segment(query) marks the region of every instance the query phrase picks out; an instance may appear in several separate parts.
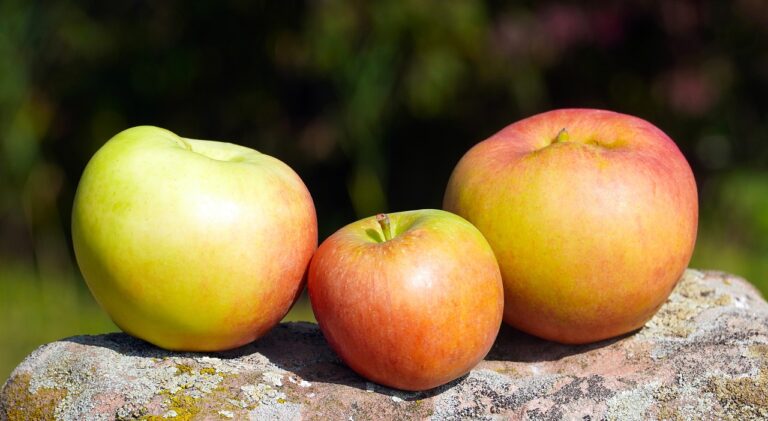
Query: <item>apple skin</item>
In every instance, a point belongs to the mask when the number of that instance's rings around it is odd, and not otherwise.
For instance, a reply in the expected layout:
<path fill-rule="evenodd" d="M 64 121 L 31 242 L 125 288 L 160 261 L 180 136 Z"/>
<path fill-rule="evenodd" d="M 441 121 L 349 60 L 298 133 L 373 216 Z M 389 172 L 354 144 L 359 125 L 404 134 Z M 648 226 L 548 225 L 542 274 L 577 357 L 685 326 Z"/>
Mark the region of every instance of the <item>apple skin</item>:
<path fill-rule="evenodd" d="M 391 240 L 381 242 L 382 232 L 375 218 L 371 217 L 349 224 L 325 240 L 318 249 L 310 264 L 308 288 L 313 310 L 324 335 L 330 345 L 346 364 L 363 377 L 386 386 L 412 391 L 429 389 L 449 382 L 468 372 L 488 353 L 499 331 L 503 310 L 503 290 L 500 272 L 491 248 L 478 230 L 461 217 L 439 210 L 419 210 L 388 214 L 394 235 Z"/>
<path fill-rule="evenodd" d="M 259 338 L 280 321 L 290 308 L 303 287 L 304 275 L 317 244 L 317 221 L 312 198 L 298 175 L 281 161 L 248 148 L 228 143 L 180 138 L 172 132 L 157 127 L 141 126 L 125 130 L 104 144 L 89 162 L 78 185 L 72 216 L 72 235 L 77 261 L 87 284 L 98 302 L 122 330 L 165 349 L 191 351 L 215 351 L 235 348 Z"/>
<path fill-rule="evenodd" d="M 464 155 L 451 175 L 444 198 L 444 209 L 459 214 L 474 224 L 486 237 L 494 250 L 502 272 L 505 290 L 505 322 L 525 332 L 554 341 L 571 344 L 588 343 L 624 334 L 642 327 L 666 299 L 690 261 L 696 238 L 698 214 L 697 189 L 691 169 L 674 142 L 659 129 L 642 119 L 609 111 L 586 109 L 564 109 L 544 113 L 516 122 L 476 145 Z M 557 141 L 561 129 L 566 129 L 567 135 Z"/>

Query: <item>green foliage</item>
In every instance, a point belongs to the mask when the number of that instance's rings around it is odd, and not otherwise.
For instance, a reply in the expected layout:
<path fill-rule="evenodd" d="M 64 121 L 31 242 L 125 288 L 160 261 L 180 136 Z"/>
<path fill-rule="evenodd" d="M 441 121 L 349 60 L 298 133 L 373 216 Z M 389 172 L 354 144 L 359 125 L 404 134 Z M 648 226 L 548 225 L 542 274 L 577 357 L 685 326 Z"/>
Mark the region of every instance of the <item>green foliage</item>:
<path fill-rule="evenodd" d="M 42 344 L 70 336 L 120 331 L 99 307 L 80 278 L 75 276 L 60 275 L 41 277 L 32 268 L 16 264 L 11 264 L 0 262 L 0 343 L 0 385 L 4 382 L 12 370 L 27 355 Z M 283 321 L 315 321 L 308 298 L 304 293 Z"/>
<path fill-rule="evenodd" d="M 260 2 L 229 0 L 217 2 L 105 2 L 58 0 L 42 3 L 8 0 L 0 2 L 0 263 L 1 340 L 0 363 L 9 368 L 38 343 L 68 335 L 112 328 L 75 275 L 76 270 L 68 237 L 71 202 L 81 171 L 96 149 L 119 130 L 139 124 L 158 124 L 186 137 L 231 140 L 283 159 L 299 173 L 313 194 L 319 217 L 321 240 L 344 224 L 378 212 L 440 207 L 448 176 L 461 155 L 475 143 L 517 119 L 549 109 L 563 107 L 601 107 L 636 115 L 654 122 L 674 139 L 693 166 L 700 187 L 701 227 L 692 266 L 728 270 L 747 277 L 768 292 L 768 142 L 768 79 L 765 71 L 768 60 L 768 9 L 763 2 L 623 2 L 592 4 L 573 2 L 486 2 L 477 0 L 396 2 L 362 2 L 349 0 Z M 288 318 L 311 319 L 307 304 Z"/>
<path fill-rule="evenodd" d="M 4 381 L 21 359 L 43 343 L 75 335 L 101 333 L 117 329 L 97 305 L 85 287 L 75 278 L 61 275 L 56 277 L 41 277 L 28 267 L 0 262 L 0 341 L 0 381 Z"/>
<path fill-rule="evenodd" d="M 701 211 L 700 235 L 691 265 L 695 267 L 721 270 L 731 272 L 745 277 L 757 286 L 768 296 L 768 171 L 739 171 L 725 176 L 704 187 L 715 191 L 702 193 L 714 196 L 714 200 L 703 203 Z"/>

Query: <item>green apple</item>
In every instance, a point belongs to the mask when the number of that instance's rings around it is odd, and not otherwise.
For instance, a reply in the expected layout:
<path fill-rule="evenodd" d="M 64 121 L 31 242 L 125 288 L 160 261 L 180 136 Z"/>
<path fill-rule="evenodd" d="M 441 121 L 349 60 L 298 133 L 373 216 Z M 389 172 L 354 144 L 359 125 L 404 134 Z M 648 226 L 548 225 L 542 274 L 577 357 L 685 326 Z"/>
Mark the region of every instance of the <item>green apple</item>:
<path fill-rule="evenodd" d="M 505 321 L 515 327 L 543 338 L 566 343 L 585 343 L 620 335 L 640 328 L 666 299 L 689 262 L 696 238 L 698 211 L 696 183 L 689 165 L 672 140 L 652 124 L 635 117 L 608 111 L 584 109 L 569 109 L 547 112 L 515 123 L 475 146 L 461 159 L 450 178 L 444 200 L 444 208 L 468 219 L 486 236 L 498 259 L 505 285 Z"/>
<path fill-rule="evenodd" d="M 121 329 L 130 334 L 169 350 L 208 351 L 231 349 L 259 338 L 282 319 L 300 293 L 308 264 L 317 245 L 317 222 L 312 198 L 299 176 L 281 161 L 248 148 L 229 143 L 181 138 L 168 130 L 142 125 L 123 131 L 108 141 L 90 160 L 78 185 L 72 216 L 72 234 L 76 258 L 86 282 L 98 302 Z"/>
<path fill-rule="evenodd" d="M 480 232 L 463 218 L 441 210 L 418 210 L 367 218 L 350 224 L 333 234 L 320 245 L 310 265 L 308 287 L 312 307 L 325 338 L 345 363 L 363 377 L 387 386 L 408 390 L 424 390 L 444 384 L 468 372 L 488 353 L 499 331 L 503 309 L 503 291 L 500 272 L 492 250 Z"/>

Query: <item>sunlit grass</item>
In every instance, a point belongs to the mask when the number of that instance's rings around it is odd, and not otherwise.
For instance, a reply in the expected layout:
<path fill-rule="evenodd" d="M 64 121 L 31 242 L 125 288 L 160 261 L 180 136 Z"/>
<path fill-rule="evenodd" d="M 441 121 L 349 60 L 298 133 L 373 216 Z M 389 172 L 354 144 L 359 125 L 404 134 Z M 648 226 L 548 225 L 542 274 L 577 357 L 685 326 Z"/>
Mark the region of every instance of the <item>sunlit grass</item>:
<path fill-rule="evenodd" d="M 768 171 L 737 171 L 722 177 L 709 186 L 702 201 L 699 236 L 691 265 L 698 268 L 723 270 L 744 277 L 761 289 L 764 295 L 768 295 Z"/>
<path fill-rule="evenodd" d="M 719 242 L 710 237 L 699 238 L 690 266 L 701 269 L 709 269 L 727 272 L 744 277 L 761 290 L 764 296 L 768 296 L 768 279 L 766 275 L 768 271 L 768 257 L 756 251 L 734 244 Z"/>
<path fill-rule="evenodd" d="M 295 304 L 288 314 L 284 317 L 283 322 L 295 321 L 306 321 L 316 323 L 316 320 L 312 311 L 310 302 L 307 294 L 305 290 L 301 297 Z"/>
<path fill-rule="evenodd" d="M 100 309 L 85 287 L 80 285 L 77 279 L 64 276 L 44 279 L 37 276 L 30 267 L 0 264 L 0 350 L 0 379 L 5 380 L 15 366 L 28 354 L 43 343 L 78 334 L 93 334 L 118 330 L 109 319 Z"/>
<path fill-rule="evenodd" d="M 99 307 L 80 278 L 76 276 L 65 276 L 43 279 L 29 266 L 4 264 L 0 261 L 0 345 L 0 382 L 4 382 L 14 368 L 30 353 L 42 344 L 75 335 L 106 333 L 119 330 Z M 288 321 L 314 321 L 314 316 L 305 293 L 283 320 Z"/>

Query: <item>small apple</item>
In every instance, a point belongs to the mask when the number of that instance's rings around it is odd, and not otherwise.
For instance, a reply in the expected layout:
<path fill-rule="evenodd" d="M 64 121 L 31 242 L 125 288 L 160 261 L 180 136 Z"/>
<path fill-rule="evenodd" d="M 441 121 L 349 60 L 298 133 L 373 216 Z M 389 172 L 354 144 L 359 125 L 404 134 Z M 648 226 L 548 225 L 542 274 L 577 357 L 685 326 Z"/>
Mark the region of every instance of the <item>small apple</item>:
<path fill-rule="evenodd" d="M 317 223 L 313 201 L 301 179 L 283 162 L 248 148 L 228 143 L 180 138 L 168 130 L 143 125 L 123 131 L 107 142 L 89 162 L 78 185 L 72 216 L 72 234 L 76 258 L 86 282 L 96 299 L 118 326 L 126 332 L 166 349 L 192 351 L 214 351 L 234 348 L 257 339 L 278 323 L 290 308 L 302 288 L 304 276 L 317 242 Z"/>
<path fill-rule="evenodd" d="M 321 244 L 311 262 L 308 278 L 308 289 L 313 310 L 323 333 L 330 345 L 347 365 L 363 377 L 386 386 L 407 390 L 424 390 L 444 384 L 468 372 L 488 353 L 499 331 L 503 309 L 503 291 L 500 272 L 491 248 L 478 230 L 459 216 L 439 210 L 419 210 L 372 217 L 349 224 L 332 235 Z"/>
<path fill-rule="evenodd" d="M 474 147 L 461 159 L 450 178 L 444 198 L 444 209 L 459 214 L 474 224 L 487 238 L 498 259 L 505 286 L 505 321 L 514 327 L 540 337 L 564 343 L 588 343 L 627 333 L 643 326 L 665 300 L 690 261 L 696 237 L 698 212 L 696 183 L 689 165 L 672 140 L 652 124 L 638 118 L 609 111 L 586 109 L 566 109 L 543 113 L 512 124 Z"/>

